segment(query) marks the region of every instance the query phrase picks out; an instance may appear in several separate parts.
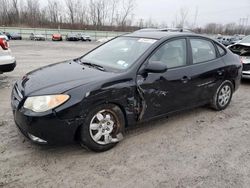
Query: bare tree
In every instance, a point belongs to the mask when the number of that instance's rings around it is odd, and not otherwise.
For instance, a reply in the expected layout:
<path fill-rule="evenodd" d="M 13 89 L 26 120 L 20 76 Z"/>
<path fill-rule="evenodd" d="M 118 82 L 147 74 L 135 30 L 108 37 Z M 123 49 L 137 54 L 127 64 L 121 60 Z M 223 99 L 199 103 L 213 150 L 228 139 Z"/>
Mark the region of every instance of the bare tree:
<path fill-rule="evenodd" d="M 135 4 L 135 0 L 123 0 L 122 3 L 121 10 L 118 12 L 117 13 L 116 19 L 117 23 L 118 26 L 125 27 L 127 23 L 128 19 L 129 15 L 130 17 L 133 12 Z"/>
<path fill-rule="evenodd" d="M 193 23 L 191 27 L 193 30 L 196 26 L 197 20 L 199 10 L 198 7 L 196 7 L 195 12 L 194 19 Z"/>
<path fill-rule="evenodd" d="M 15 16 L 13 16 L 15 20 L 19 22 L 19 17 L 20 19 L 19 14 L 19 1 L 17 0 L 12 0 L 12 11 L 14 15 Z"/>
<path fill-rule="evenodd" d="M 8 0 L 0 0 L 1 7 L 0 10 L 1 16 L 0 18 L 3 25 L 8 24 L 9 20 L 10 22 L 9 17 L 9 6 L 10 4 Z"/>
<path fill-rule="evenodd" d="M 54 23 L 58 23 L 60 18 L 59 19 L 60 15 L 60 10 L 61 8 L 59 2 L 56 0 L 48 0 L 48 6 L 47 4 L 48 9 L 46 10 L 48 10 L 48 14 L 50 22 Z"/>
<path fill-rule="evenodd" d="M 109 21 L 111 28 L 115 23 L 115 12 L 118 6 L 119 6 L 120 0 L 111 0 L 110 3 L 110 9 L 111 9 L 110 13 L 111 11 L 110 16 L 110 23 Z"/>
<path fill-rule="evenodd" d="M 90 0 L 89 6 L 90 10 L 90 17 L 92 24 L 98 27 L 103 26 L 106 22 L 108 14 L 108 1 L 102 0 Z"/>
<path fill-rule="evenodd" d="M 81 28 L 96 29 L 100 30 L 102 29 L 113 30 L 115 25 L 119 26 L 114 29 L 121 30 L 131 30 L 126 26 L 131 27 L 134 16 L 133 12 L 135 0 L 109 0 L 111 1 L 103 0 L 63 0 L 63 5 L 60 0 L 47 0 L 47 4 L 43 6 L 42 1 L 43 0 L 0 0 L 0 25 L 13 26 L 18 26 L 45 27 L 54 27 L 58 26 L 59 21 L 62 27 L 69 28 Z M 148 26 L 153 24 L 149 19 Z"/>
<path fill-rule="evenodd" d="M 69 18 L 70 18 L 70 22 L 73 24 L 75 23 L 75 19 L 77 10 L 77 7 L 79 2 L 75 0 L 65 0 L 65 2 Z"/>
<path fill-rule="evenodd" d="M 184 26 L 186 22 L 188 14 L 188 9 L 182 8 L 180 10 L 180 21 L 178 27 L 183 28 L 184 28 Z"/>

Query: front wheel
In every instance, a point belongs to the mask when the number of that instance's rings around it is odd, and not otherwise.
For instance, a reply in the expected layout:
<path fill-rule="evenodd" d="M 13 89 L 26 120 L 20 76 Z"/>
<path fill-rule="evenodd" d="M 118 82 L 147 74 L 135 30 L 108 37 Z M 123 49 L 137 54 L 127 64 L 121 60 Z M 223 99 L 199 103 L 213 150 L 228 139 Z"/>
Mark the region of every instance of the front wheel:
<path fill-rule="evenodd" d="M 232 82 L 227 80 L 228 81 L 225 81 L 217 88 L 216 92 L 213 97 L 211 105 L 213 109 L 217 110 L 218 111 L 226 109 L 227 107 L 230 103 L 232 98 L 233 92 L 233 86 Z"/>
<path fill-rule="evenodd" d="M 123 134 L 125 125 L 125 121 L 123 113 L 119 107 L 115 105 L 111 104 L 104 104 L 97 107 L 90 112 L 86 118 L 84 123 L 81 128 L 80 141 L 82 146 L 94 151 L 98 152 L 102 152 L 110 149 L 113 147 L 123 138 Z"/>

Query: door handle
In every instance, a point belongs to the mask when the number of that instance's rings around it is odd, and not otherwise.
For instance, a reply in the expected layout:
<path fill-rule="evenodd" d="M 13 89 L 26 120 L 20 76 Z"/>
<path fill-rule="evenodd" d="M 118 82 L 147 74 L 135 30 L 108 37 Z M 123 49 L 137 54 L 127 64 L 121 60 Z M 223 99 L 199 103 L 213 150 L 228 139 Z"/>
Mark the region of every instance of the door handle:
<path fill-rule="evenodd" d="M 191 81 L 191 78 L 187 76 L 182 76 L 184 77 L 180 80 L 184 83 L 187 83 L 190 79 Z"/>

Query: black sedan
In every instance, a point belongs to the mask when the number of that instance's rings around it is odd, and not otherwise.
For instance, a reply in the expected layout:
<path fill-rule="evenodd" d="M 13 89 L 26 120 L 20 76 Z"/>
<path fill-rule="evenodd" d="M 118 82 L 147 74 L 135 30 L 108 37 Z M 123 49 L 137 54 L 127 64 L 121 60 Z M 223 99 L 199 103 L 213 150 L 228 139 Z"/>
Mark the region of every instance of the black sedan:
<path fill-rule="evenodd" d="M 22 36 L 18 33 L 8 33 L 6 34 L 10 40 L 22 40 Z"/>
<path fill-rule="evenodd" d="M 80 40 L 78 34 L 72 33 L 66 35 L 66 40 L 69 41 L 79 41 Z"/>
<path fill-rule="evenodd" d="M 12 96 L 12 106 L 15 122 L 23 134 L 36 143 L 47 144 L 66 143 L 78 140 L 83 146 L 95 151 L 105 151 L 116 145 L 123 137 L 124 129 L 134 125 L 139 122 L 144 122 L 155 118 L 159 118 L 180 111 L 203 105 L 209 104 L 216 110 L 224 110 L 229 104 L 233 94 L 239 87 L 241 77 L 242 65 L 239 57 L 217 42 L 205 37 L 193 34 L 184 33 L 156 32 L 138 32 L 119 37 L 105 43 L 81 57 L 76 59 L 55 64 L 32 71 L 26 75 L 14 85 Z"/>

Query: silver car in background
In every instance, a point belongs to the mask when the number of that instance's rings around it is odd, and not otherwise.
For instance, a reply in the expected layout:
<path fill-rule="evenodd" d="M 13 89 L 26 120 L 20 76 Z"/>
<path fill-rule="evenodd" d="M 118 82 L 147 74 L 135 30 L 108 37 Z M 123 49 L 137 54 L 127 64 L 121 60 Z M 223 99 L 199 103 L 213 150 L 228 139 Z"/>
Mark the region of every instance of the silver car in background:
<path fill-rule="evenodd" d="M 16 62 L 15 57 L 14 58 L 11 54 L 11 50 L 9 49 L 9 45 L 5 38 L 4 37 L 0 37 L 0 74 L 4 73 L 5 72 L 9 72 L 13 71 L 16 66 Z"/>
<path fill-rule="evenodd" d="M 30 40 L 41 41 L 45 41 L 46 40 L 45 36 L 41 34 L 37 34 L 31 33 L 30 36 Z"/>

